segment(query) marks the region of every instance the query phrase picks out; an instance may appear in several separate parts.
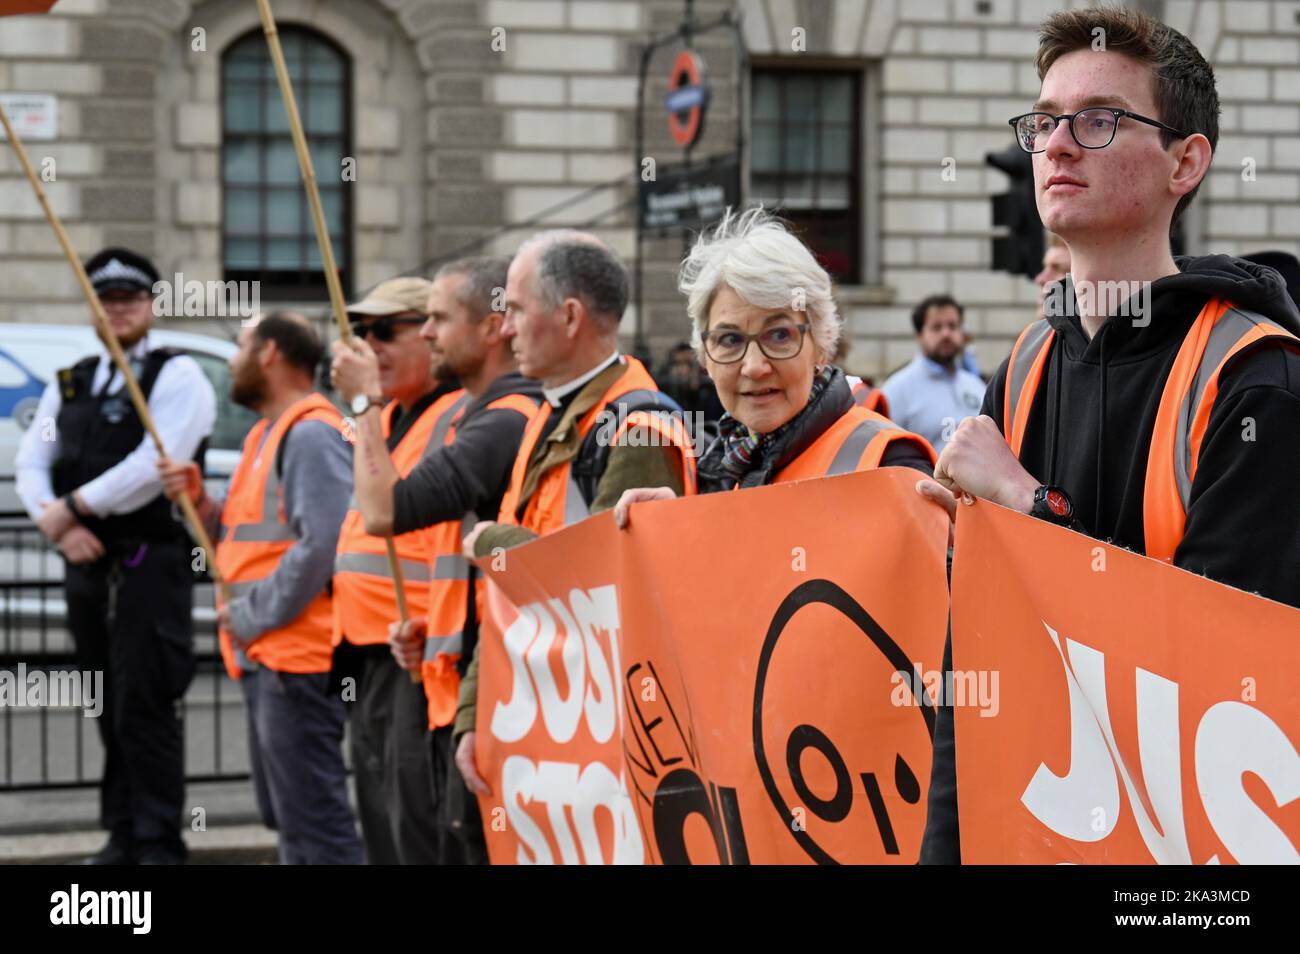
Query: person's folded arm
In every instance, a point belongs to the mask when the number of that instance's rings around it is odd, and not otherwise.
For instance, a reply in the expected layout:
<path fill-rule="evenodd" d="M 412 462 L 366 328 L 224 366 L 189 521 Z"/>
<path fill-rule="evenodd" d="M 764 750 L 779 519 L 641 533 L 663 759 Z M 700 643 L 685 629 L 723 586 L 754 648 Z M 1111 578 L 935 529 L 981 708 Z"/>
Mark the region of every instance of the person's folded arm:
<path fill-rule="evenodd" d="M 191 461 L 203 439 L 211 434 L 216 418 L 215 394 L 208 380 L 195 360 L 187 356 L 177 356 L 169 360 L 160 370 L 148 400 L 148 411 L 169 458 Z M 100 517 L 130 513 L 149 503 L 161 493 L 161 482 L 157 468 L 158 452 L 151 436 L 146 432 L 140 443 L 122 460 L 76 490 L 77 496 L 88 510 Z"/>
<path fill-rule="evenodd" d="M 21 438 L 14 462 L 15 478 L 15 490 L 30 518 L 34 520 L 39 519 L 44 505 L 55 499 L 52 481 L 52 468 L 58 456 L 59 444 L 57 429 L 54 425 L 62 403 L 56 381 L 51 381 L 42 393 L 33 420 Z"/>

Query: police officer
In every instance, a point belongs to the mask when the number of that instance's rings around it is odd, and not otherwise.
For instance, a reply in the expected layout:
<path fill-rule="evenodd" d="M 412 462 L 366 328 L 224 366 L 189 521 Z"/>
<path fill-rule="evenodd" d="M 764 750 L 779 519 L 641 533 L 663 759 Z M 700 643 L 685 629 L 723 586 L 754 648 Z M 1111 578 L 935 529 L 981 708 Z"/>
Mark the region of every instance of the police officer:
<path fill-rule="evenodd" d="M 121 373 L 105 349 L 61 371 L 45 390 L 32 423 L 22 439 L 15 463 L 17 490 L 25 509 L 65 559 L 65 600 L 79 667 L 104 673 L 105 706 L 98 723 L 105 754 L 101 794 L 101 822 L 111 835 L 106 847 L 85 861 L 94 864 L 180 864 L 187 853 L 180 832 L 184 786 L 184 738 L 177 706 L 193 675 L 191 544 L 161 490 L 156 449 L 132 403 Z M 159 276 L 149 259 L 123 248 L 107 248 L 86 262 L 86 271 L 140 385 L 159 435 L 171 457 L 200 460 L 215 419 L 215 395 L 197 362 L 173 349 L 156 347 L 151 339 L 152 289 Z"/>

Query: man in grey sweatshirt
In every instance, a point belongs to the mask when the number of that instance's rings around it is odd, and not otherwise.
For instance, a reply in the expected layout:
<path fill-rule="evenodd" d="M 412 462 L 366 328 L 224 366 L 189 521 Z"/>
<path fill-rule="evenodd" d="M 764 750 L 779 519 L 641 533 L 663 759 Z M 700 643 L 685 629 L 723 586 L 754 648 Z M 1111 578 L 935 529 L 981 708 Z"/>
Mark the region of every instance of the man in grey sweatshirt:
<path fill-rule="evenodd" d="M 341 697 L 329 691 L 332 623 L 328 592 L 339 531 L 352 493 L 352 451 L 336 410 L 313 391 L 314 373 L 325 352 L 319 338 L 302 315 L 276 312 L 242 329 L 239 352 L 231 361 L 231 399 L 257 411 L 264 420 L 246 437 L 242 460 L 222 501 L 207 496 L 195 464 L 160 460 L 164 493 L 173 500 L 188 492 L 213 539 L 221 539 L 217 560 L 233 596 L 219 611 L 218 622 L 229 639 L 228 668 L 238 674 L 248 707 L 250 765 L 260 811 L 267 826 L 279 832 L 282 864 L 362 863 L 362 848 L 348 801 L 341 746 L 345 716 Z M 249 501 L 263 501 L 259 520 Z"/>

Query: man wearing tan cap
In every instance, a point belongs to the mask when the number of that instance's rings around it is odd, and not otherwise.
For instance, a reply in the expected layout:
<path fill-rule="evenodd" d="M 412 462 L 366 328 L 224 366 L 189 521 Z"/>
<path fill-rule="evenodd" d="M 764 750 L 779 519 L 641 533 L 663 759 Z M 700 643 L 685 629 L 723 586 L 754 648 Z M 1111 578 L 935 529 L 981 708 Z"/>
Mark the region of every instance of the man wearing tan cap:
<path fill-rule="evenodd" d="M 426 735 L 426 700 L 421 683 L 414 682 L 395 662 L 387 644 L 388 624 L 396 615 L 396 597 L 383 538 L 370 533 L 354 495 L 339 534 L 333 581 L 335 678 L 350 707 L 350 743 L 362 832 L 370 864 L 435 864 L 439 858 L 440 831 L 433 789 L 433 770 Z M 464 396 L 457 383 L 438 381 L 432 374 L 432 355 L 419 336 L 427 315 L 431 283 L 425 279 L 404 277 L 383 282 L 348 310 L 357 353 L 366 356 L 366 373 L 357 380 L 334 380 L 351 410 L 353 421 L 377 425 L 383 438 L 353 456 L 357 475 L 377 464 L 371 457 L 386 450 L 396 471 L 404 477 L 424 455 L 432 440 L 440 444 Z M 394 545 L 403 571 L 404 591 L 412 618 L 427 612 L 429 562 L 425 534 L 415 531 L 395 536 Z M 382 408 L 378 415 L 366 415 L 372 407 Z"/>

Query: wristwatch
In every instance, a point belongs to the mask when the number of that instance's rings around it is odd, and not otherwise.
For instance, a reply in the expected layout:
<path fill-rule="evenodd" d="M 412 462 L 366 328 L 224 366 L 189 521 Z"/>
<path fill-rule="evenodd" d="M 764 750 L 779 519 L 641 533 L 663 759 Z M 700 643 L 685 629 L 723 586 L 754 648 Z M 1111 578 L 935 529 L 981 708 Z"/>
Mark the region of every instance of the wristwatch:
<path fill-rule="evenodd" d="M 67 493 L 62 499 L 65 505 L 74 518 L 79 522 L 84 522 L 86 516 L 77 505 L 75 498 L 73 493 Z"/>
<path fill-rule="evenodd" d="M 1030 515 L 1063 526 L 1068 526 L 1074 521 L 1074 505 L 1064 490 L 1058 487 L 1043 485 L 1037 488 L 1034 494 Z"/>
<path fill-rule="evenodd" d="M 364 394 L 359 394 L 351 400 L 350 408 L 354 416 L 358 418 L 373 407 L 382 408 L 384 401 L 382 396 L 374 397 Z"/>

